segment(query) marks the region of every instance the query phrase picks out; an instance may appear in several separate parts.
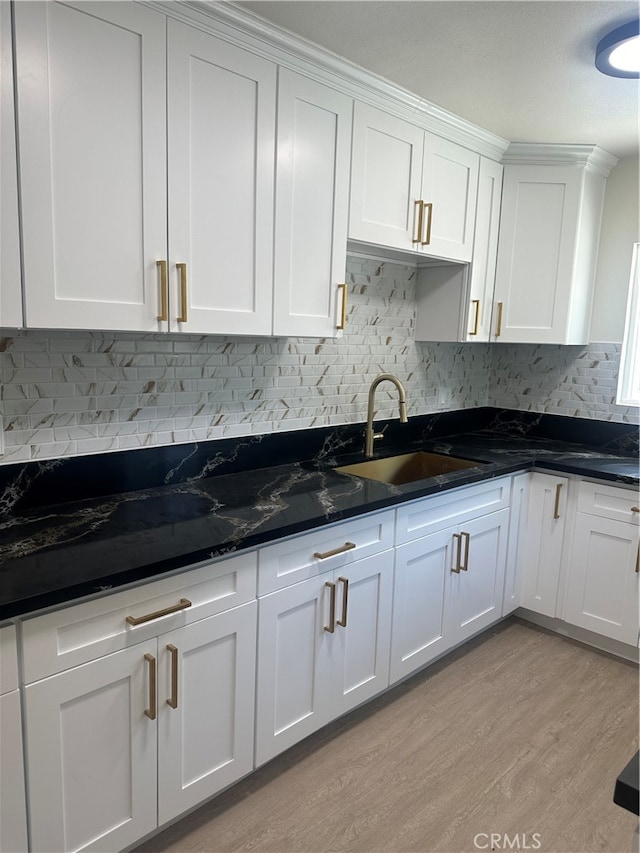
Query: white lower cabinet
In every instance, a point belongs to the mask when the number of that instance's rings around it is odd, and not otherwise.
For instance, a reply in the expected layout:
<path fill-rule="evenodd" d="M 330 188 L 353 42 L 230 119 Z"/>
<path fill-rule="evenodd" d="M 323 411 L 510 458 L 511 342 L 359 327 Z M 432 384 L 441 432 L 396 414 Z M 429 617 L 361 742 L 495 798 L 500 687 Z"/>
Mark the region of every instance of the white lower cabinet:
<path fill-rule="evenodd" d="M 568 478 L 535 472 L 530 475 L 526 532 L 519 550 L 519 559 L 522 563 L 523 579 L 521 606 L 546 616 L 555 617 L 558 596 L 567 509 Z"/>
<path fill-rule="evenodd" d="M 505 616 L 517 609 L 521 605 L 523 574 L 522 570 L 523 564 L 521 557 L 523 545 L 526 539 L 530 476 L 528 472 L 514 476 L 512 485 L 507 558 L 506 564 L 502 615 Z"/>
<path fill-rule="evenodd" d="M 27 849 L 27 829 L 20 692 L 18 686 L 16 634 L 14 625 L 8 625 L 0 629 L 0 836 L 0 852 L 5 853 L 18 853 Z"/>
<path fill-rule="evenodd" d="M 639 542 L 640 526 L 638 494 L 631 491 L 589 483 L 582 483 L 579 490 L 578 505 L 565 594 L 565 619 L 569 623 L 625 643 L 636 645 L 638 641 L 639 614 L 638 609 L 639 579 Z"/>
<path fill-rule="evenodd" d="M 256 765 L 262 764 L 330 721 L 373 696 L 388 686 L 391 609 L 393 586 L 393 551 L 389 550 L 321 574 L 264 596 L 259 602 L 257 705 L 256 738 Z"/>

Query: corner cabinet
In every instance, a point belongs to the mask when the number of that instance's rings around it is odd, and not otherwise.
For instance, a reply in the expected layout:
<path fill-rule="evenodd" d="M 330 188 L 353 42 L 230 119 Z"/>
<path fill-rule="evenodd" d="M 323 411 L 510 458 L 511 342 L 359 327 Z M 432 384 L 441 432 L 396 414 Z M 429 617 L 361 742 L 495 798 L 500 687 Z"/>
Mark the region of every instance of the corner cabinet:
<path fill-rule="evenodd" d="M 125 848 L 156 828 L 250 772 L 253 766 L 253 744 L 256 622 L 255 554 L 234 557 L 212 566 L 207 565 L 153 584 L 27 620 L 23 626 L 28 787 L 32 847 L 36 850 L 112 850 Z"/>
<path fill-rule="evenodd" d="M 349 236 L 351 240 L 415 252 L 458 261 L 470 261 L 472 255 L 479 162 L 478 154 L 371 106 L 356 102 L 354 110 L 353 148 Z"/>
<path fill-rule="evenodd" d="M 27 849 L 27 827 L 21 705 L 21 699 L 19 690 L 16 630 L 15 625 L 6 625 L 0 629 L 0 755 L 2 759 L 0 766 L 0 853 L 24 853 Z"/>
<path fill-rule="evenodd" d="M 11 6 L 9 0 L 0 0 L 0 327 L 20 327 L 22 323 L 22 298 L 18 217 L 18 199 L 14 94 Z"/>
<path fill-rule="evenodd" d="M 278 64 L 195 26 L 190 26 L 138 4 L 32 2 L 15 6 L 15 28 L 26 317 L 27 327 L 162 331 L 233 335 L 335 335 L 346 258 L 351 98 L 282 69 L 278 93 Z"/>
<path fill-rule="evenodd" d="M 504 158 L 505 164 L 500 232 L 494 298 L 493 340 L 500 342 L 586 344 L 588 340 L 594 280 L 606 178 L 618 159 L 595 146 L 534 145 L 512 144 Z"/>

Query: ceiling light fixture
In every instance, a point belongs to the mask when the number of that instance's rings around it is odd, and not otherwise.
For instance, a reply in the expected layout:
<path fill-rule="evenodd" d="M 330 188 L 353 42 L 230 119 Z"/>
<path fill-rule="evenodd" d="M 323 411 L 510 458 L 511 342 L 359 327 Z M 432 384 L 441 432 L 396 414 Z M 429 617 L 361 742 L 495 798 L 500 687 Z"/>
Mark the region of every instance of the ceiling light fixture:
<path fill-rule="evenodd" d="M 595 64 L 599 71 L 610 76 L 629 78 L 640 78 L 640 20 L 637 19 L 615 29 L 597 43 Z"/>

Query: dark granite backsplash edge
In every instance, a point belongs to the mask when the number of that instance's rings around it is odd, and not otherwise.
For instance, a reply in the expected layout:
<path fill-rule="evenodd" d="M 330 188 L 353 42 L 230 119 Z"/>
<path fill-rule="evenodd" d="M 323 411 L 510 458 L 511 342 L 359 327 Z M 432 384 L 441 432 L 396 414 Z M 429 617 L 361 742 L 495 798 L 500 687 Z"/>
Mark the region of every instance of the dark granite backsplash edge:
<path fill-rule="evenodd" d="M 363 446 L 364 423 L 277 433 L 271 433 L 197 443 L 172 445 L 0 466 L 0 517 L 34 508 L 181 483 L 219 475 L 305 461 L 324 461 L 359 452 Z M 526 437 L 578 443 L 607 452 L 633 456 L 638 454 L 638 427 L 633 425 L 489 407 L 481 407 L 411 417 L 406 425 L 396 419 L 386 420 L 385 444 L 397 446 L 466 433 L 484 432 L 501 436 Z"/>

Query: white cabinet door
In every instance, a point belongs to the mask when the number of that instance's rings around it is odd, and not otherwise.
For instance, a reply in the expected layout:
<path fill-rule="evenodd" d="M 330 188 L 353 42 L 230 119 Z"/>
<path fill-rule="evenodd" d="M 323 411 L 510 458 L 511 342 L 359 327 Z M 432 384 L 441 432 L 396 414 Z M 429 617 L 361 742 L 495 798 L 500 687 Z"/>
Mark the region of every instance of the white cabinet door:
<path fill-rule="evenodd" d="M 17 188 L 18 174 L 17 170 L 14 103 L 11 22 L 11 6 L 8 0 L 0 0 L 0 327 L 18 327 L 22 325 L 22 305 Z"/>
<path fill-rule="evenodd" d="M 331 675 L 331 635 L 326 628 L 331 628 L 330 609 L 332 574 L 328 573 L 291 586 L 265 596 L 259 600 L 258 654 L 256 720 L 256 766 L 262 764 L 319 728 L 330 719 L 331 709 L 330 683 Z"/>
<path fill-rule="evenodd" d="M 458 261 L 470 261 L 472 256 L 478 181 L 479 155 L 461 146 L 430 133 L 425 133 L 421 198 L 424 202 L 422 237 L 420 243 L 421 250 L 427 254 Z"/>
<path fill-rule="evenodd" d="M 521 605 L 538 613 L 552 617 L 556 616 L 556 611 L 565 527 L 568 482 L 566 478 L 535 472 L 531 476 L 529 487 L 529 501 L 526 531 L 522 546 L 519 550 L 519 559 L 522 564 L 523 579 Z"/>
<path fill-rule="evenodd" d="M 227 334 L 271 334 L 272 319 L 272 272 L 276 65 L 192 27 L 169 20 L 168 45 L 168 85 L 169 269 L 171 284 L 170 329 L 189 332 Z"/>
<path fill-rule="evenodd" d="M 34 683 L 25 688 L 27 773 L 32 846 L 34 850 L 76 851 L 81 850 L 123 850 L 157 826 L 157 799 L 156 776 L 157 735 L 156 723 L 145 712 L 154 717 L 155 699 L 150 695 L 154 686 L 152 668 L 156 655 L 156 643 L 154 639 Z"/>
<path fill-rule="evenodd" d="M 276 187 L 274 293 L 274 335 L 279 336 L 302 336 L 333 337 L 337 331 L 338 285 L 345 281 L 352 115 L 352 99 L 319 83 L 280 68 L 278 82 L 278 113 Z"/>
<path fill-rule="evenodd" d="M 250 772 L 253 765 L 256 628 L 257 605 L 255 601 L 162 635 L 158 640 L 159 673 L 158 692 L 158 823 L 163 824 Z"/>
<path fill-rule="evenodd" d="M 387 687 L 389 683 L 390 632 L 391 628 L 391 608 L 393 593 L 393 570 L 394 552 L 390 550 L 357 562 L 343 572 L 336 572 L 333 579 L 337 589 L 337 605 L 336 625 L 332 640 L 333 675 L 332 682 L 334 696 L 331 711 L 332 719 L 372 697 Z"/>
<path fill-rule="evenodd" d="M 503 195 L 495 290 L 495 316 L 493 332 L 497 341 L 572 344 L 587 344 L 588 337 L 594 274 L 605 182 L 603 177 L 573 166 L 507 165 L 504 174 Z"/>
<path fill-rule="evenodd" d="M 417 231 L 421 180 L 424 133 L 420 128 L 367 105 L 356 102 L 354 108 L 353 143 L 349 239 L 409 250 L 417 250 L 420 240 Z"/>
<path fill-rule="evenodd" d="M 445 623 L 450 645 L 456 644 L 470 637 L 501 617 L 508 532 L 509 510 L 507 509 L 466 522 L 459 531 L 460 559 L 454 558 L 461 570 L 449 573 L 447 594 Z"/>
<path fill-rule="evenodd" d="M 576 519 L 565 601 L 565 618 L 567 622 L 629 644 L 636 645 L 638 641 L 639 545 L 639 528 L 635 524 L 578 512 Z"/>
<path fill-rule="evenodd" d="M 503 171 L 502 165 L 486 158 L 480 157 L 473 254 L 472 258 L 465 341 L 488 341 L 490 337 L 498 244 Z"/>
<path fill-rule="evenodd" d="M 0 696 L 0 852 L 5 853 L 24 853 L 27 849 L 27 828 L 25 794 L 25 786 L 20 694 L 18 689 Z"/>
<path fill-rule="evenodd" d="M 133 3 L 62 4 L 54 1 L 15 4 L 16 53 L 26 325 L 30 327 L 82 328 L 157 331 L 159 307 L 158 259 L 166 258 L 166 19 L 160 13 Z"/>
<path fill-rule="evenodd" d="M 514 476 L 512 486 L 507 557 L 505 571 L 505 577 L 502 615 L 505 616 L 521 606 L 523 576 L 528 518 L 528 506 L 530 482 L 530 473 L 525 473 Z"/>
<path fill-rule="evenodd" d="M 396 548 L 391 649 L 390 682 L 393 683 L 415 671 L 446 650 L 448 643 L 445 635 L 444 606 L 447 578 L 452 566 L 452 529 L 446 529 Z"/>

